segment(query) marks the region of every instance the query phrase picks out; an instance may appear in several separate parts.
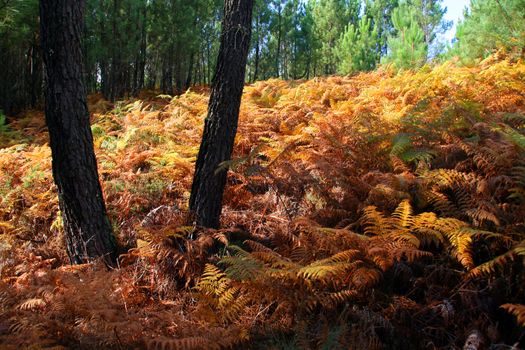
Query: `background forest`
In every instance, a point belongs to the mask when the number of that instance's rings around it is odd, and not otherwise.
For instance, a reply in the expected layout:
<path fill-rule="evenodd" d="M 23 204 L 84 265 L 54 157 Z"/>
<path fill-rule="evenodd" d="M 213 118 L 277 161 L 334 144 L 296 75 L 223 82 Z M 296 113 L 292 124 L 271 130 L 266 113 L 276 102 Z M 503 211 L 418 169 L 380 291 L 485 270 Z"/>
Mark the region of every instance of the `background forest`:
<path fill-rule="evenodd" d="M 471 0 L 452 42 L 445 39 L 453 24 L 445 19 L 446 7 L 441 0 L 254 0 L 251 38 L 233 157 L 216 170 L 228 170 L 219 229 L 200 227 L 188 219 L 192 182 L 219 54 L 224 13 L 222 0 L 86 0 L 81 51 L 84 65 L 82 73 L 99 178 L 119 256 L 111 269 L 102 260 L 70 266 L 64 220 L 53 177 L 50 135 L 43 112 L 45 91 L 41 25 L 38 0 L 0 0 L 0 349 L 512 349 L 525 349 L 525 0 Z"/>
<path fill-rule="evenodd" d="M 441 61 L 457 55 L 466 63 L 488 55 L 499 47 L 511 52 L 522 52 L 524 32 L 520 24 L 523 18 L 523 2 L 519 0 L 478 0 L 472 3 L 457 31 L 456 40 L 452 47 L 440 36 L 451 27 L 452 23 L 444 19 L 445 8 L 441 1 L 429 0 L 398 1 L 394 0 L 275 0 L 267 1 L 257 0 L 254 7 L 252 28 L 253 32 L 246 79 L 247 83 L 271 78 L 294 79 L 309 79 L 316 76 L 353 73 L 373 70 L 381 63 L 391 63 L 398 69 L 417 68 L 429 62 Z M 190 1 L 168 0 L 88 0 L 87 4 L 84 42 L 85 84 L 89 93 L 102 92 L 105 98 L 111 101 L 127 96 L 136 96 L 140 90 L 158 88 L 165 94 L 180 93 L 195 85 L 210 84 L 213 75 L 218 49 L 222 11 L 222 0 L 196 0 Z M 0 70 L 0 107 L 8 114 L 26 107 L 34 107 L 42 102 L 43 71 L 40 44 L 37 0 L 1 0 L 0 5 L 0 59 L 5 69 Z"/>

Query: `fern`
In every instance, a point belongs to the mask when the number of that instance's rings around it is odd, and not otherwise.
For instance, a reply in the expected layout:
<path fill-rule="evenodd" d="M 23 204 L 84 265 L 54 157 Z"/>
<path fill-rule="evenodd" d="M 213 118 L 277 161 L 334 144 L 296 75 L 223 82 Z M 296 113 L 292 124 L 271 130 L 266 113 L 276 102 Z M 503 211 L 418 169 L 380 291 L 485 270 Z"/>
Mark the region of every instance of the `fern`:
<path fill-rule="evenodd" d="M 225 257 L 221 259 L 220 263 L 226 266 L 225 272 L 228 277 L 237 280 L 247 280 L 255 278 L 260 271 L 263 267 L 263 263 L 258 259 L 239 248 L 233 246 L 228 247 L 236 250 L 236 255 L 229 257 Z"/>
<path fill-rule="evenodd" d="M 19 305 L 18 304 L 18 308 L 21 310 L 28 310 L 33 311 L 39 309 L 46 308 L 47 304 L 45 300 L 41 298 L 33 298 L 25 301 Z"/>
<path fill-rule="evenodd" d="M 299 270 L 298 274 L 306 279 L 311 280 L 325 280 L 332 277 L 347 273 L 350 269 L 355 268 L 355 263 L 351 264 L 340 262 L 333 262 L 317 261 L 307 266 L 303 267 Z"/>
<path fill-rule="evenodd" d="M 216 343 L 211 342 L 210 340 L 203 337 L 189 337 L 187 338 L 179 339 L 159 338 L 148 340 L 146 345 L 148 350 L 193 350 L 220 349 L 220 346 Z"/>
<path fill-rule="evenodd" d="M 513 255 L 511 251 L 506 253 L 498 256 L 493 259 L 482 264 L 470 270 L 468 276 L 471 277 L 479 277 L 485 275 L 494 275 L 498 270 L 505 266 L 508 262 L 513 260 Z"/>
<path fill-rule="evenodd" d="M 473 241 L 471 232 L 467 229 L 468 225 L 461 221 L 456 219 L 447 218 L 445 219 L 439 219 L 437 222 L 436 229 L 441 232 L 442 232 L 455 251 L 455 255 L 457 259 L 462 265 L 468 269 L 474 268 L 474 262 L 471 249 L 472 243 Z"/>
<path fill-rule="evenodd" d="M 403 200 L 392 214 L 392 218 L 394 219 L 394 223 L 395 227 L 397 227 L 401 229 L 405 228 L 409 228 L 413 226 L 415 222 L 413 214 L 412 208 L 408 200 Z"/>
<path fill-rule="evenodd" d="M 518 324 L 523 327 L 525 327 L 525 305 L 517 304 L 504 304 L 500 306 L 502 308 L 506 311 L 514 315 L 517 319 Z"/>
<path fill-rule="evenodd" d="M 275 80 L 246 85 L 232 160 L 222 165 L 231 168 L 223 204 L 222 230 L 206 230 L 188 226 L 187 203 L 210 90 L 203 87 L 176 97 L 143 92 L 144 99 L 124 101 L 113 106 L 99 96 L 90 96 L 94 141 L 107 208 L 123 247 L 133 247 L 120 257 L 120 268 L 110 272 L 95 264 L 70 268 L 62 241 L 60 216 L 43 114 L 39 111 L 24 111 L 7 125 L 0 121 L 0 244 L 1 248 L 0 321 L 0 343 L 20 348 L 62 346 L 90 348 L 271 348 L 274 339 L 303 348 L 335 346 L 374 349 L 396 346 L 405 348 L 454 347 L 467 330 L 450 324 L 476 324 L 489 335 L 492 312 L 479 307 L 479 297 L 511 302 L 523 299 L 522 271 L 515 267 L 524 257 L 525 180 L 523 147 L 524 63 L 492 59 L 467 68 L 450 63 L 395 75 L 386 69 L 359 75 L 290 82 Z M 493 288 L 493 281 L 513 281 Z"/>

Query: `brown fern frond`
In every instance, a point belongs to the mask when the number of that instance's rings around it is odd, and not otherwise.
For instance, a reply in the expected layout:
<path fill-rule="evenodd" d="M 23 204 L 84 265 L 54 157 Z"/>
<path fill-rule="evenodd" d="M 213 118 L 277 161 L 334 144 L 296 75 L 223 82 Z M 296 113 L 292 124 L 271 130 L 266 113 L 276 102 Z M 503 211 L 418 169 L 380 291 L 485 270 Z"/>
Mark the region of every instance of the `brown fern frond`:
<path fill-rule="evenodd" d="M 23 302 L 17 306 L 18 309 L 23 310 L 28 310 L 32 311 L 36 310 L 40 310 L 46 307 L 47 306 L 47 302 L 42 298 L 32 298 Z"/>
<path fill-rule="evenodd" d="M 500 306 L 500 307 L 512 314 L 517 318 L 517 321 L 520 326 L 525 327 L 525 305 L 517 304 L 504 304 Z"/>
<path fill-rule="evenodd" d="M 172 339 L 163 337 L 159 337 L 147 341 L 146 346 L 148 350 L 195 350 L 220 349 L 220 346 L 216 343 L 209 340 L 203 337 L 190 337 L 179 339 Z"/>
<path fill-rule="evenodd" d="M 346 289 L 347 290 L 342 290 L 338 292 L 329 293 L 321 298 L 321 303 L 327 307 L 334 308 L 341 304 L 345 303 L 354 299 L 359 295 L 359 291 Z"/>
<path fill-rule="evenodd" d="M 482 264 L 474 268 L 468 272 L 467 277 L 480 277 L 486 275 L 494 275 L 498 270 L 502 268 L 510 261 L 514 260 L 513 252 L 511 251 L 504 254 L 498 256 L 493 259 Z"/>
<path fill-rule="evenodd" d="M 355 270 L 350 277 L 350 281 L 354 288 L 360 290 L 367 288 L 370 288 L 375 285 L 380 281 L 382 277 L 382 272 L 375 268 L 365 267 L 364 266 Z"/>
<path fill-rule="evenodd" d="M 513 252 L 516 254 L 520 256 L 524 256 L 525 258 L 525 240 L 524 240 L 518 244 L 514 249 L 513 247 Z"/>

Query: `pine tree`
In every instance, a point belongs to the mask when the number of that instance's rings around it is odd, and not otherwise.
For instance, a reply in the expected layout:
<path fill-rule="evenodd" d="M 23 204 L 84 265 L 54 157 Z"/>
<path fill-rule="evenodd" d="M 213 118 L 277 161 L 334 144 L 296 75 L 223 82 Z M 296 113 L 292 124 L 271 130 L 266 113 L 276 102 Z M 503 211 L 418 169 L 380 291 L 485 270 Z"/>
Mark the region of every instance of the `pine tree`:
<path fill-rule="evenodd" d="M 253 0 L 224 0 L 224 15 L 222 26 L 221 42 L 211 92 L 202 140 L 197 159 L 190 199 L 190 210 L 194 213 L 197 225 L 207 227 L 215 228 L 219 227 L 223 193 L 226 184 L 227 172 L 227 167 L 221 166 L 231 158 L 237 127 L 237 123 L 245 77 L 245 71 L 248 51 L 250 43 Z"/>
<path fill-rule="evenodd" d="M 31 0 L 5 1 L 0 1 L 0 61 L 2 65 L 0 72 L 0 108 L 8 115 L 14 114 L 27 107 L 36 107 L 41 98 L 42 92 L 41 88 L 43 76 L 42 63 L 38 25 L 38 0 Z"/>
<path fill-rule="evenodd" d="M 376 65 L 377 29 L 372 29 L 370 19 L 366 17 L 362 17 L 357 28 L 352 23 L 347 27 L 346 31 L 342 34 L 335 51 L 338 61 L 337 72 L 340 74 L 348 74 L 361 71 L 368 71 L 374 69 Z"/>
<path fill-rule="evenodd" d="M 456 36 L 457 39 L 449 56 L 458 56 L 468 63 L 478 58 L 484 58 L 498 50 L 502 49 L 516 56 L 525 57 L 525 2 L 521 0 L 508 0 L 504 1 L 496 0 L 472 0 L 470 4 L 470 9 L 465 12 L 465 18 L 458 26 Z"/>
<path fill-rule="evenodd" d="M 394 33 L 394 28 L 392 22 L 392 12 L 398 5 L 398 0 L 365 0 L 365 8 L 364 15 L 371 20 L 371 27 L 377 32 L 376 55 L 376 62 L 379 63 L 381 57 L 387 54 L 387 40 L 388 36 Z"/>
<path fill-rule="evenodd" d="M 252 41 L 251 45 L 252 49 L 249 56 L 249 62 L 248 66 L 250 73 L 249 81 L 255 81 L 262 77 L 266 77 L 266 72 L 263 71 L 262 66 L 262 62 L 265 58 L 264 52 L 265 48 L 265 42 L 267 39 L 270 25 L 271 13 L 270 9 L 263 0 L 255 0 L 253 12 L 253 21 L 252 26 L 253 30 Z"/>
<path fill-rule="evenodd" d="M 429 56 L 433 57 L 439 54 L 444 49 L 444 44 L 438 41 L 438 35 L 443 34 L 452 27 L 452 21 L 448 21 L 444 20 L 444 16 L 447 10 L 448 9 L 442 7 L 442 0 L 412 0 L 412 4 L 416 11 L 417 22 L 424 33 L 425 42 L 429 51 Z"/>
<path fill-rule="evenodd" d="M 315 33 L 320 44 L 320 52 L 319 56 L 323 74 L 332 74 L 336 72 L 337 62 L 336 63 L 335 49 L 338 41 L 346 26 L 350 24 L 357 25 L 360 9 L 360 1 L 356 0 L 347 1 L 343 0 L 314 0 L 313 12 L 315 27 Z"/>
<path fill-rule="evenodd" d="M 428 49 L 425 39 L 425 35 L 417 20 L 417 9 L 413 6 L 407 3 L 403 3 L 392 12 L 392 20 L 396 33 L 388 37 L 388 55 L 384 57 L 383 63 L 391 63 L 397 69 L 408 69 L 420 67 L 426 62 Z"/>
<path fill-rule="evenodd" d="M 84 86 L 82 80 L 82 58 L 81 41 L 83 21 L 84 1 L 56 0 L 40 0 L 41 35 L 46 77 L 45 100 L 45 113 L 50 139 L 53 176 L 58 190 L 59 204 L 62 215 L 69 257 L 73 264 L 85 263 L 101 256 L 108 264 L 112 264 L 116 256 L 116 245 L 111 225 L 107 216 L 98 174 Z"/>

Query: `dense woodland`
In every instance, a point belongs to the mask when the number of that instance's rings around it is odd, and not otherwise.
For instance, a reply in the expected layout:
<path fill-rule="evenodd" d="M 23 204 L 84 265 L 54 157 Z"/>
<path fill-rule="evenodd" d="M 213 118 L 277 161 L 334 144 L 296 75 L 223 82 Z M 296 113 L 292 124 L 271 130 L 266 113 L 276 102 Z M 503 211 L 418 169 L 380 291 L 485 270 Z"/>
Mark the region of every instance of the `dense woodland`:
<path fill-rule="evenodd" d="M 469 64 L 476 58 L 487 56 L 499 47 L 511 52 L 523 50 L 523 3 L 519 0 L 493 0 L 475 1 L 464 21 L 460 24 L 453 47 L 443 39 L 442 35 L 453 23 L 444 20 L 445 8 L 441 1 L 431 0 L 400 1 L 396 0 L 276 0 L 268 1 L 256 0 L 253 8 L 251 45 L 248 60 L 246 81 L 250 82 L 272 78 L 293 79 L 308 79 L 319 76 L 338 74 L 342 75 L 374 70 L 380 63 L 393 63 L 397 69 L 416 68 L 433 61 L 441 61 L 456 55 Z M 89 93 L 100 92 L 110 101 L 137 95 L 142 89 L 159 89 L 165 94 L 182 93 L 192 86 L 211 84 L 219 46 L 222 0 L 196 0 L 190 1 L 168 0 L 87 0 L 85 12 L 83 50 L 86 88 Z M 0 5 L 0 60 L 6 69 L 0 71 L 0 107 L 8 114 L 29 107 L 36 107 L 42 104 L 43 71 L 38 18 L 38 0 L 1 0 Z"/>
<path fill-rule="evenodd" d="M 451 42 L 444 39 L 453 24 L 445 19 L 447 8 L 442 0 L 0 0 L 0 349 L 524 349 L 525 343 L 525 0 L 471 0 Z"/>

